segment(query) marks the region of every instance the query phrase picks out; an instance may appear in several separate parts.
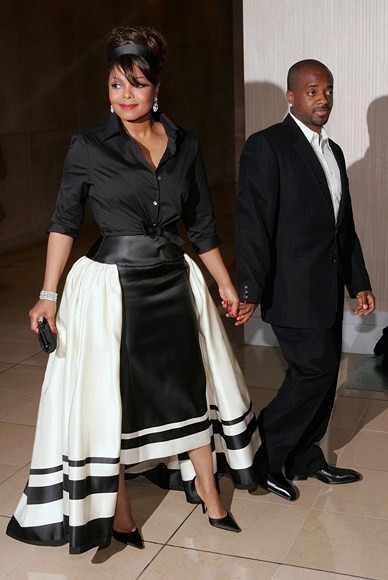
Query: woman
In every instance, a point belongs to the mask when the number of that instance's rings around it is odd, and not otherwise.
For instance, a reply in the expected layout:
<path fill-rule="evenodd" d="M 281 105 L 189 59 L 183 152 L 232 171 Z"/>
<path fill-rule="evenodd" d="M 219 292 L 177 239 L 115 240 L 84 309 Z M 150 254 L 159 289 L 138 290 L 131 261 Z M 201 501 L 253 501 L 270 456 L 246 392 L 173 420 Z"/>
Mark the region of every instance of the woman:
<path fill-rule="evenodd" d="M 258 446 L 256 424 L 243 379 L 197 265 L 184 255 L 176 228 L 177 220 L 182 219 L 194 248 L 217 283 L 224 307 L 242 324 L 248 316 L 239 313 L 239 300 L 219 252 L 209 193 L 198 142 L 192 134 L 175 126 L 165 115 L 157 114 L 160 73 L 167 47 L 161 33 L 146 27 L 122 27 L 112 30 L 108 44 L 110 117 L 107 122 L 86 130 L 74 137 L 66 160 L 56 209 L 50 226 L 45 277 L 39 302 L 30 310 L 31 328 L 36 332 L 39 318 L 45 317 L 55 333 L 58 328 L 58 347 L 49 360 L 43 386 L 29 482 L 6 532 L 14 538 L 36 544 L 59 545 L 69 541 L 71 554 L 108 543 L 112 534 L 118 540 L 137 547 L 145 547 L 132 515 L 124 478 L 144 474 L 164 487 L 186 490 L 187 501 L 207 507 L 210 525 L 237 533 L 240 529 L 221 502 L 213 473 L 230 472 L 239 488 L 255 487 L 253 463 Z M 103 236 L 73 267 L 68 277 L 55 323 L 57 286 L 81 224 L 87 199 Z"/>

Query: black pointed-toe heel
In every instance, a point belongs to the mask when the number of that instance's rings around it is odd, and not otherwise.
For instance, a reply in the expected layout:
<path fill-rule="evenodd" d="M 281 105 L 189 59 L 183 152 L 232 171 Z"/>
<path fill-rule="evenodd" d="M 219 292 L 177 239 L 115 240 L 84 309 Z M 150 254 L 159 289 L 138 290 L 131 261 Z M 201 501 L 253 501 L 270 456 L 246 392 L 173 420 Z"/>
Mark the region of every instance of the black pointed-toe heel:
<path fill-rule="evenodd" d="M 219 529 L 238 533 L 242 531 L 241 529 L 234 520 L 230 513 L 226 511 L 226 515 L 222 518 L 208 518 L 210 525 Z M 190 484 L 189 494 L 187 497 L 187 501 L 194 504 L 201 505 L 202 509 L 202 513 L 205 514 L 207 510 L 206 506 L 204 502 L 197 493 L 195 485 L 195 477 Z"/>
<path fill-rule="evenodd" d="M 222 530 L 234 532 L 238 533 L 242 531 L 229 512 L 227 512 L 225 517 L 217 519 L 209 517 L 209 524 L 214 527 L 218 528 Z"/>
<path fill-rule="evenodd" d="M 189 486 L 185 488 L 186 500 L 187 502 L 193 504 L 199 504 L 197 505 L 203 504 L 203 502 L 196 491 L 195 482 L 196 477 L 193 478 L 188 485 Z M 220 490 L 218 477 L 215 476 L 214 478 L 217 491 L 220 495 Z"/>
<path fill-rule="evenodd" d="M 113 537 L 118 541 L 122 543 L 139 549 L 143 549 L 145 548 L 143 540 L 140 533 L 137 527 L 134 531 L 130 532 L 118 532 L 113 529 L 112 532 Z"/>
<path fill-rule="evenodd" d="M 195 483 L 195 476 L 194 479 L 190 481 L 188 493 L 186 493 L 186 499 L 188 503 L 194 504 L 201 505 L 203 513 L 207 512 L 206 511 L 206 507 L 203 501 L 198 494 L 196 490 Z"/>

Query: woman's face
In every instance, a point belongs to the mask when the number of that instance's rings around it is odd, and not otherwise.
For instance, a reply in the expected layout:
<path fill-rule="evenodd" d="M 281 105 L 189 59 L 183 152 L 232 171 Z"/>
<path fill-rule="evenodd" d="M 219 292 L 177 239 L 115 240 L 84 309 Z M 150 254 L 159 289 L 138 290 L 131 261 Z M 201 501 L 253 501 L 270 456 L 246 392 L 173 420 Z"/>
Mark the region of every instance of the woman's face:
<path fill-rule="evenodd" d="M 135 66 L 135 71 L 137 84 L 133 85 L 129 82 L 119 67 L 115 66 L 112 70 L 109 76 L 109 99 L 113 107 L 114 111 L 123 122 L 133 122 L 146 120 L 150 116 L 153 103 L 159 89 L 159 85 L 153 85 L 148 81 L 139 68 Z"/>

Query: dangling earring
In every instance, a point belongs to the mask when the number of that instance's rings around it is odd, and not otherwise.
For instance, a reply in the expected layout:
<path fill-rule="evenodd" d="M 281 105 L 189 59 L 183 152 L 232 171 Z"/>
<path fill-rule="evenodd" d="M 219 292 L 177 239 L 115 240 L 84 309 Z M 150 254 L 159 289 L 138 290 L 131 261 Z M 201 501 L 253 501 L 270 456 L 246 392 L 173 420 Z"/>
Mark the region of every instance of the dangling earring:
<path fill-rule="evenodd" d="M 155 113 L 157 112 L 159 107 L 158 102 L 158 98 L 159 97 L 155 96 L 152 108 Z"/>
<path fill-rule="evenodd" d="M 110 105 L 110 112 L 113 113 L 114 113 L 114 109 L 112 105 Z"/>

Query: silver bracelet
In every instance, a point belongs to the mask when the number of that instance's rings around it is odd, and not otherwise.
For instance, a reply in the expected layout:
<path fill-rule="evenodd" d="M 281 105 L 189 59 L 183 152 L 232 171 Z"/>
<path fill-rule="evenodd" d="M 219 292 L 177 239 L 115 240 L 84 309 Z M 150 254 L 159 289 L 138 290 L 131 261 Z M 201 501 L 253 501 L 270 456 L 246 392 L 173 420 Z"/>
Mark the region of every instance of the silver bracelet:
<path fill-rule="evenodd" d="M 39 299 L 43 300 L 47 300 L 55 302 L 57 302 L 58 293 L 51 291 L 42 290 L 39 295 Z"/>

